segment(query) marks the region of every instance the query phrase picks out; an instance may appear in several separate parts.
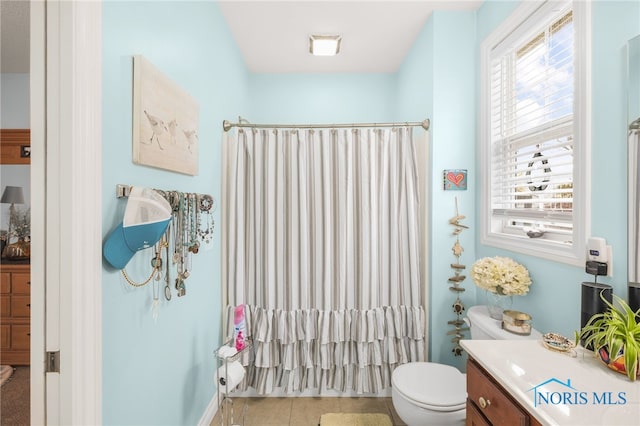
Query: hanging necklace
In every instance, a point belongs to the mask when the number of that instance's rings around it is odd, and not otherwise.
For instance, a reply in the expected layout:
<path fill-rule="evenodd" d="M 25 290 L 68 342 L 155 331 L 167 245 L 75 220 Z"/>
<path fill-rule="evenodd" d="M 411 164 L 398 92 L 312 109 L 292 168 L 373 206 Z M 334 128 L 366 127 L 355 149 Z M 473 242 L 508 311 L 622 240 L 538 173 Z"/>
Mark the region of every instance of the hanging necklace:
<path fill-rule="evenodd" d="M 160 257 L 160 250 L 162 250 L 161 244 L 158 242 L 158 246 L 155 259 L 156 264 L 154 267 L 157 271 L 152 287 L 153 291 L 153 300 L 151 310 L 152 308 L 152 317 L 155 324 L 157 321 L 159 305 L 159 284 L 161 277 L 160 270 L 162 266 L 162 260 Z"/>
<path fill-rule="evenodd" d="M 156 248 L 156 255 L 152 261 L 152 265 L 155 271 L 155 281 L 153 284 L 153 291 L 152 314 L 154 322 L 157 322 L 160 301 L 159 300 L 159 293 L 160 281 L 162 277 L 161 270 L 163 264 L 162 257 L 162 249 L 164 249 L 168 252 L 169 243 L 168 238 L 168 229 L 158 242 Z M 166 261 L 167 267 L 166 271 L 168 275 L 168 260 Z"/>
<path fill-rule="evenodd" d="M 166 235 L 167 239 L 167 243 L 165 248 L 166 252 L 166 259 L 165 280 L 164 295 L 166 300 L 169 301 L 171 300 L 171 290 L 169 285 L 170 277 L 170 262 L 168 261 L 169 257 L 170 249 L 170 241 L 171 229 L 167 229 Z"/>
<path fill-rule="evenodd" d="M 205 243 L 210 243 L 213 235 L 213 230 L 214 224 L 212 218 L 212 211 L 214 208 L 214 202 L 213 198 L 209 195 L 203 194 L 205 195 L 198 195 L 199 199 L 197 203 L 199 212 L 198 216 L 197 231 L 199 239 Z M 207 218 L 206 221 L 206 227 L 207 228 L 203 229 L 202 224 L 202 212 L 205 212 Z"/>
<path fill-rule="evenodd" d="M 199 250 L 199 244 L 197 230 L 198 223 L 199 217 L 199 207 L 197 202 L 197 198 L 195 194 L 189 194 L 190 204 L 190 215 L 189 220 L 190 224 L 189 229 L 189 237 L 190 241 L 189 246 L 189 253 L 197 254 Z"/>
<path fill-rule="evenodd" d="M 174 251 L 173 262 L 179 266 L 181 262 L 182 238 L 182 229 L 183 211 L 184 207 L 182 194 L 175 194 L 178 199 L 178 207 L 176 211 L 174 211 Z"/>
<path fill-rule="evenodd" d="M 121 271 L 121 273 L 128 284 L 134 287 L 142 287 L 149 283 L 154 277 L 159 274 L 159 270 L 162 264 L 162 260 L 159 252 L 157 250 L 155 256 L 152 258 L 151 263 L 153 269 L 150 275 L 146 280 L 141 283 L 138 283 L 134 281 L 129 277 L 124 268 Z M 158 281 L 159 277 L 156 278 Z"/>
<path fill-rule="evenodd" d="M 190 255 L 189 229 L 190 221 L 190 207 L 189 198 L 188 194 L 184 194 L 184 202 L 185 208 L 183 212 L 182 249 L 182 276 L 183 280 L 189 278 L 189 271 L 186 264 Z"/>
<path fill-rule="evenodd" d="M 180 253 L 179 257 L 179 261 L 177 265 L 177 274 L 175 282 L 175 289 L 176 287 L 178 297 L 186 296 L 186 289 L 184 281 L 189 275 L 188 270 L 185 270 L 185 263 L 187 259 L 186 244 L 185 238 L 188 215 L 186 211 L 188 208 L 188 203 L 185 194 L 181 194 L 180 208 L 178 213 L 179 221 L 179 230 L 176 239 L 176 245 L 180 240 L 180 247 L 176 250 Z"/>

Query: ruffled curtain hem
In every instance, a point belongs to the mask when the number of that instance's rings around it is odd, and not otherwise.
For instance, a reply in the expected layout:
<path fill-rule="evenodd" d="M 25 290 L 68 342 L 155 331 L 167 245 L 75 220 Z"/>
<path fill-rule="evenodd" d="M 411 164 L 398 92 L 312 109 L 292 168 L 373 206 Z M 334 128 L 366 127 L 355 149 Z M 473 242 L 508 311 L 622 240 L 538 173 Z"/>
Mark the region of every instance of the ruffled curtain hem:
<path fill-rule="evenodd" d="M 240 391 L 252 387 L 261 395 L 269 394 L 276 388 L 282 388 L 287 393 L 323 388 L 345 392 L 350 390 L 358 393 L 376 393 L 391 385 L 391 374 L 396 366 L 409 362 L 424 361 L 424 311 L 423 307 L 397 306 L 387 306 L 364 310 L 353 309 L 329 311 L 313 309 L 287 311 L 275 309 L 270 310 L 246 305 L 245 316 L 247 336 L 253 340 L 253 348 L 243 356 L 242 362 L 248 372 L 239 387 Z M 233 335 L 234 306 L 227 306 L 229 335 Z"/>

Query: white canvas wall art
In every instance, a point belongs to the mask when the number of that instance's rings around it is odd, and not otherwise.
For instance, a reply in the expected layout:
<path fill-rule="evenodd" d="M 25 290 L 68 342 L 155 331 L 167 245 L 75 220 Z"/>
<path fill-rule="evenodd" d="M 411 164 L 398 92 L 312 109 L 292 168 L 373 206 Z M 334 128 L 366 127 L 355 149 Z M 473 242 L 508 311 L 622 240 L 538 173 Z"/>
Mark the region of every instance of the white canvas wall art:
<path fill-rule="evenodd" d="M 190 175 L 198 175 L 198 139 L 199 105 L 192 97 L 157 69 L 142 56 L 136 54 L 134 58 L 133 101 L 133 159 L 134 163 L 173 171 Z"/>

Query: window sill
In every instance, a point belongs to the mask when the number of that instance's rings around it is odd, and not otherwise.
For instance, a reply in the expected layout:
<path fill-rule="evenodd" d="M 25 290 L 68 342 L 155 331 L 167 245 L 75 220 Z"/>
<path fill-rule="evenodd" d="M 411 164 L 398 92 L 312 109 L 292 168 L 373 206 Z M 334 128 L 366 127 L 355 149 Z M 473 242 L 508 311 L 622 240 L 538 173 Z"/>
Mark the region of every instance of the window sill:
<path fill-rule="evenodd" d="M 575 243 L 571 245 L 565 244 L 550 240 L 534 239 L 525 239 L 521 237 L 511 236 L 507 234 L 490 234 L 482 236 L 480 242 L 481 244 L 528 255 L 552 261 L 576 266 L 580 266 L 584 265 L 584 252 L 585 248 Z"/>

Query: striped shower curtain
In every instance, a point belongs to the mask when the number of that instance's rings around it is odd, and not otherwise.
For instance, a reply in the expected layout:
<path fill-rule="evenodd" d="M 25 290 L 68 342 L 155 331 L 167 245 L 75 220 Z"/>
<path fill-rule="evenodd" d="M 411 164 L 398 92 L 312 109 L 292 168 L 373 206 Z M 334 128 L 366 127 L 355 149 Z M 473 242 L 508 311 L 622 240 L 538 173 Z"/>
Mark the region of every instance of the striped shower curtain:
<path fill-rule="evenodd" d="M 632 283 L 640 283 L 640 173 L 638 169 L 640 162 L 640 117 L 633 122 L 634 126 L 630 126 L 628 137 L 628 211 L 629 218 L 628 222 L 628 248 L 629 252 L 628 261 L 628 281 Z"/>
<path fill-rule="evenodd" d="M 223 240 L 223 273 L 228 335 L 232 335 L 234 305 L 245 304 L 247 334 L 253 341 L 253 354 L 244 358 L 248 372 L 243 387 L 253 387 L 260 394 L 268 394 L 278 387 L 288 393 L 310 389 L 330 389 L 360 393 L 374 393 L 389 386 L 392 370 L 402 363 L 424 360 L 425 316 L 420 272 L 421 256 L 421 226 L 417 160 L 412 127 L 384 129 L 333 129 L 313 130 L 239 129 L 228 134 L 224 139 Z"/>

